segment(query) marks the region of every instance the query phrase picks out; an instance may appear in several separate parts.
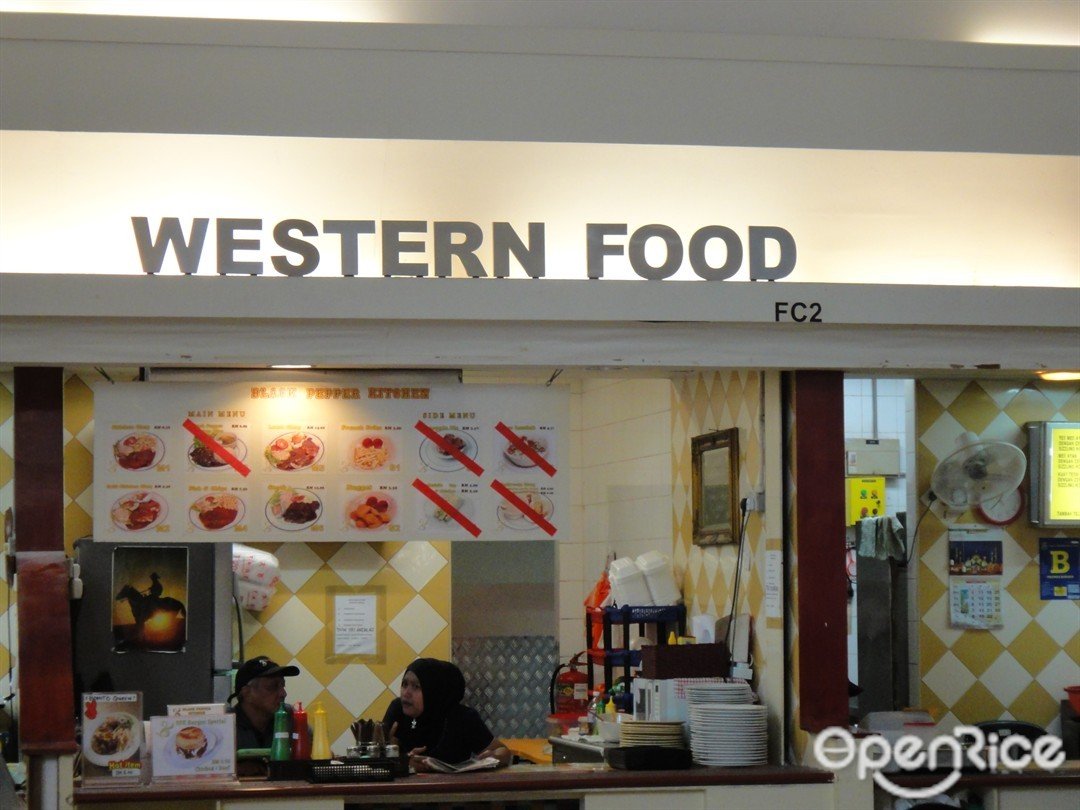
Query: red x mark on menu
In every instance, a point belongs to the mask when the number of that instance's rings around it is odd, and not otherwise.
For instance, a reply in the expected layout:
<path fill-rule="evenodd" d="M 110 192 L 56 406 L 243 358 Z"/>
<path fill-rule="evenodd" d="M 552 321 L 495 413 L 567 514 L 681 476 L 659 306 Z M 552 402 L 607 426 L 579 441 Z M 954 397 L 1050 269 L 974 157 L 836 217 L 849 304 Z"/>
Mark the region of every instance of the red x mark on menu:
<path fill-rule="evenodd" d="M 186 419 L 181 425 L 207 447 L 244 477 L 250 474 L 251 469 L 227 450 L 209 434 L 203 430 L 190 419 Z"/>
<path fill-rule="evenodd" d="M 459 461 L 467 469 L 478 476 L 483 474 L 483 468 L 475 461 L 421 420 L 416 423 L 415 429 L 436 445 L 441 451 Z"/>
<path fill-rule="evenodd" d="M 497 431 L 501 434 L 526 457 L 549 476 L 555 476 L 556 468 L 541 454 L 524 438 L 516 433 L 500 421 L 495 426 Z"/>
<path fill-rule="evenodd" d="M 433 502 L 474 537 L 478 537 L 482 530 L 459 510 L 437 492 L 424 482 L 419 479 L 414 479 L 412 486 Z"/>
<path fill-rule="evenodd" d="M 521 511 L 523 515 L 535 524 L 547 534 L 552 537 L 557 531 L 556 527 L 548 521 L 538 512 L 533 509 L 529 504 L 510 489 L 499 481 L 495 479 L 490 486 L 505 499 Z"/>

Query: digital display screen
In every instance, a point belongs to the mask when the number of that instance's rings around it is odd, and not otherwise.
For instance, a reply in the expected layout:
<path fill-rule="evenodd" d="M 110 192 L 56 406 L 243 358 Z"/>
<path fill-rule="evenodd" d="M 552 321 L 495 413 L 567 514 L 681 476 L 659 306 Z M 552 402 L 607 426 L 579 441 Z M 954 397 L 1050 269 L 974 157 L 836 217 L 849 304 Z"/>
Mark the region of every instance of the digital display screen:
<path fill-rule="evenodd" d="M 1048 476 L 1046 481 L 1047 503 L 1047 516 L 1050 521 L 1059 522 L 1080 523 L 1080 427 L 1073 423 L 1047 423 L 1047 448 L 1049 452 Z"/>
<path fill-rule="evenodd" d="M 1080 422 L 1056 422 L 1030 422 L 1025 425 L 1028 441 L 1029 477 L 1029 510 L 1031 523 L 1037 527 L 1080 528 Z"/>

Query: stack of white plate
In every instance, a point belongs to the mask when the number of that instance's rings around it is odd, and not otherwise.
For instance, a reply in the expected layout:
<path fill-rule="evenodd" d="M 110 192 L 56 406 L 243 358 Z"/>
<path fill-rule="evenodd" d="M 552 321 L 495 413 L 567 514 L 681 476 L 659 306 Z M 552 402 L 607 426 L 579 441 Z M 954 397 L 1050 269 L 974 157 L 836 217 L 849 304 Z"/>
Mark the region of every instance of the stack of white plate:
<path fill-rule="evenodd" d="M 647 746 L 654 746 L 678 748 L 685 748 L 684 726 L 683 722 L 623 720 L 619 725 L 619 747 Z"/>
<path fill-rule="evenodd" d="M 704 704 L 747 704 L 755 702 L 755 696 L 749 684 L 742 682 L 720 682 L 716 683 L 709 683 L 689 684 L 685 686 L 687 701 L 689 706 Z"/>
<path fill-rule="evenodd" d="M 720 766 L 745 766 L 766 764 L 768 735 L 767 728 L 767 707 L 763 705 L 745 704 L 703 703 L 689 706 L 692 757 L 694 762 L 705 765 Z"/>

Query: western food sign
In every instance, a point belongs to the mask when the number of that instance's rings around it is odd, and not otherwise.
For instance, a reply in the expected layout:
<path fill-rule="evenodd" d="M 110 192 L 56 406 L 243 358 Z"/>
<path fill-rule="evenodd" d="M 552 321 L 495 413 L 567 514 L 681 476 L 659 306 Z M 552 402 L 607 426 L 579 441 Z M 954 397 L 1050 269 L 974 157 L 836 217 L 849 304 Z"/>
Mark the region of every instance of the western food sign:
<path fill-rule="evenodd" d="M 458 264 L 469 278 L 509 277 L 513 263 L 529 278 L 544 278 L 547 270 L 546 231 L 544 222 L 529 222 L 522 233 L 509 222 L 493 222 L 488 229 L 472 221 L 325 219 L 320 224 L 301 218 L 287 218 L 270 225 L 260 218 L 214 218 L 215 248 L 206 262 L 210 218 L 163 217 L 153 222 L 148 216 L 130 218 L 142 269 L 145 274 L 159 274 L 172 264 L 184 275 L 197 274 L 210 264 L 219 275 L 260 275 L 270 272 L 292 277 L 311 275 L 323 262 L 332 262 L 343 276 L 371 275 L 371 270 L 361 267 L 361 243 L 375 243 L 381 252 L 381 276 L 450 277 Z M 778 226 L 749 226 L 745 240 L 729 226 L 707 224 L 686 235 L 666 224 L 644 224 L 631 229 L 628 223 L 586 223 L 582 229 L 582 249 L 588 279 L 604 279 L 605 269 L 615 263 L 627 264 L 638 277 L 659 281 L 673 276 L 687 262 L 697 276 L 710 282 L 730 279 L 747 263 L 750 280 L 777 280 L 788 276 L 796 266 L 797 250 L 792 234 Z M 478 253 L 489 240 L 491 261 L 487 267 Z M 269 239 L 272 246 L 268 262 L 257 257 Z"/>

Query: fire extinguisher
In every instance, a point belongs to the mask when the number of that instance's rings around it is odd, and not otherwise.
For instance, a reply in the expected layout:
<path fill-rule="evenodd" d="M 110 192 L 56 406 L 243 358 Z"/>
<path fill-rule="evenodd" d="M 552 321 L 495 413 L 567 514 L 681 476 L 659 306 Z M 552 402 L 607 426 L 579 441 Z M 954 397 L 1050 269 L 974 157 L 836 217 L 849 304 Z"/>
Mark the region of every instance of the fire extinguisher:
<path fill-rule="evenodd" d="M 586 653 L 582 651 L 572 657 L 569 663 L 561 663 L 555 669 L 552 676 L 549 694 L 549 700 L 552 713 L 582 715 L 588 710 L 588 676 L 577 668 L 581 665 L 581 657 Z M 566 672 L 560 672 L 565 668 Z"/>

